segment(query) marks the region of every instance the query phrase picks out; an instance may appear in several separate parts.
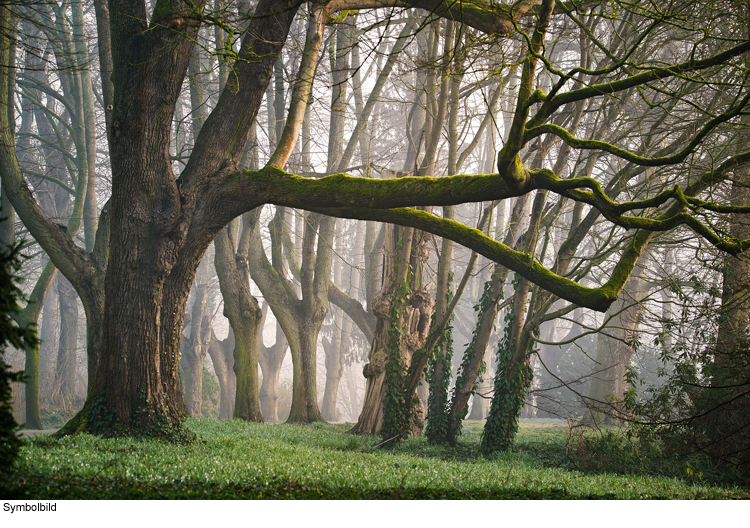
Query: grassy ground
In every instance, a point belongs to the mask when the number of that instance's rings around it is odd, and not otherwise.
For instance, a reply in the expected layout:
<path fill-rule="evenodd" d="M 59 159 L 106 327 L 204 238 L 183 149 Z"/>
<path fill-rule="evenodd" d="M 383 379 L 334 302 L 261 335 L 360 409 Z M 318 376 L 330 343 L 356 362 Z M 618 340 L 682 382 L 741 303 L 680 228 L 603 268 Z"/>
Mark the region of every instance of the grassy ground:
<path fill-rule="evenodd" d="M 346 434 L 347 425 L 314 425 L 308 426 L 253 424 L 238 421 L 188 420 L 188 425 L 201 439 L 190 445 L 175 445 L 163 442 L 100 438 L 84 435 L 63 438 L 37 437 L 25 440 L 22 462 L 18 464 L 7 488 L 0 493 L 3 498 L 66 499 L 198 498 L 203 499 L 237 498 L 242 499 L 270 498 L 409 499 L 423 498 L 478 499 L 579 499 L 590 498 L 613 499 L 697 499 L 750 498 L 747 489 L 714 487 L 683 480 L 637 475 L 621 475 L 588 469 L 584 473 L 576 468 L 583 467 L 567 454 L 568 426 L 561 424 L 523 424 L 513 451 L 484 459 L 476 452 L 482 425 L 469 422 L 464 429 L 464 442 L 457 448 L 427 446 L 422 438 L 411 439 L 395 449 L 377 448 L 379 439 Z"/>

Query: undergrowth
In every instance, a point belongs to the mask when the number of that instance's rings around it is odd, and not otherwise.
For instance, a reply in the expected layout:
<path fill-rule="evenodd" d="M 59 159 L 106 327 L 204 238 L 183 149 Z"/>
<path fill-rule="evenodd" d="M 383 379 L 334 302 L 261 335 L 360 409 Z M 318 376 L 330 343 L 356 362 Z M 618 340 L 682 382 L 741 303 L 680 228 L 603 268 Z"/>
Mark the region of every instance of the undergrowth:
<path fill-rule="evenodd" d="M 103 439 L 82 433 L 60 439 L 42 435 L 24 441 L 22 457 L 0 495 L 4 498 L 65 499 L 165 499 L 184 498 L 217 499 L 293 498 L 380 499 L 487 499 L 682 498 L 750 498 L 747 489 L 710 486 L 695 479 L 656 477 L 643 474 L 615 474 L 586 459 L 580 439 L 571 436 L 565 424 L 522 423 L 517 439 L 510 451 L 483 458 L 479 453 L 481 424 L 467 421 L 461 443 L 454 447 L 428 445 L 423 438 L 412 438 L 387 451 L 377 447 L 380 438 L 347 435 L 347 424 L 306 426 L 262 424 L 204 419 L 187 421 L 187 425 L 201 440 L 185 446 L 161 441 L 120 438 Z"/>

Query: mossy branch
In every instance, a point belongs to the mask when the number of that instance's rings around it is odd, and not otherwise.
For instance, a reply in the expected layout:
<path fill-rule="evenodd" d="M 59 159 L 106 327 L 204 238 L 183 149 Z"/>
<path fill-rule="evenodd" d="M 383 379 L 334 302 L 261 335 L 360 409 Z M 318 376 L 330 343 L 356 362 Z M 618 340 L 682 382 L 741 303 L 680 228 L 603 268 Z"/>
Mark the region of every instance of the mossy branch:
<path fill-rule="evenodd" d="M 440 218 L 424 211 L 405 208 L 384 210 L 342 207 L 333 209 L 321 208 L 309 208 L 321 213 L 339 217 L 381 221 L 417 228 L 455 241 L 516 272 L 558 296 L 576 304 L 603 312 L 614 301 L 624 285 L 627 275 L 607 282 L 604 286 L 597 288 L 589 288 L 576 283 L 569 279 L 556 275 L 542 265 L 531 255 L 514 250 L 502 243 L 494 240 L 478 230 L 464 225 L 456 221 Z"/>

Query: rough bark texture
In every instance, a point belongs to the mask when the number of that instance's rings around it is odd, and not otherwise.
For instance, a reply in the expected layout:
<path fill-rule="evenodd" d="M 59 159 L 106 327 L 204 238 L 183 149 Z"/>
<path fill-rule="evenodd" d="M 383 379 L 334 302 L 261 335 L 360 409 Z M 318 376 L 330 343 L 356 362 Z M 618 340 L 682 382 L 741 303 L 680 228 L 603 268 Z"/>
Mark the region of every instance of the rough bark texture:
<path fill-rule="evenodd" d="M 400 356 L 403 369 L 402 375 L 405 379 L 414 354 L 426 344 L 435 302 L 422 286 L 424 264 L 428 255 L 427 239 L 420 234 L 408 233 L 408 228 L 402 230 L 393 226 L 386 226 L 383 283 L 380 294 L 373 300 L 372 311 L 378 319 L 368 362 L 362 371 L 367 381 L 363 408 L 357 423 L 352 429 L 351 433 L 376 435 L 380 434 L 384 421 L 384 404 L 386 395 L 385 372 L 388 365 L 391 343 L 390 329 L 391 325 L 391 306 L 395 298 L 396 288 L 400 288 L 402 282 L 406 281 L 410 292 L 406 298 L 398 301 L 401 305 L 398 321 L 394 323 L 400 330 Z M 420 434 L 424 426 L 425 406 L 419 398 L 415 398 L 415 411 L 409 434 Z M 400 264 L 394 263 L 397 258 Z"/>

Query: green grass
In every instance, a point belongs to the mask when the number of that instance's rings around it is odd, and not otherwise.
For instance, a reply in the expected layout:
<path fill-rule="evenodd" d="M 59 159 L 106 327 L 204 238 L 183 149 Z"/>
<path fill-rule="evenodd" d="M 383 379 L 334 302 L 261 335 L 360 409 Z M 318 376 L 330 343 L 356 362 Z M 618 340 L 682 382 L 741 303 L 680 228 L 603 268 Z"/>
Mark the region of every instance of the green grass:
<path fill-rule="evenodd" d="M 305 498 L 428 499 L 537 499 L 548 498 L 697 499 L 750 498 L 746 489 L 716 487 L 667 478 L 576 470 L 576 462 L 566 455 L 567 425 L 523 423 L 514 450 L 485 459 L 478 454 L 481 425 L 469 422 L 464 429 L 463 443 L 455 448 L 428 446 L 423 438 L 414 438 L 393 449 L 377 448 L 378 438 L 347 435 L 348 426 L 315 424 L 310 426 L 251 424 L 239 421 L 204 420 L 188 420 L 188 425 L 201 440 L 186 446 L 157 441 L 138 441 L 130 439 L 103 439 L 83 434 L 64 438 L 36 437 L 24 441 L 23 459 L 17 466 L 6 489 L 2 491 L 3 498 L 66 499 L 200 498 L 205 499 Z"/>

